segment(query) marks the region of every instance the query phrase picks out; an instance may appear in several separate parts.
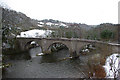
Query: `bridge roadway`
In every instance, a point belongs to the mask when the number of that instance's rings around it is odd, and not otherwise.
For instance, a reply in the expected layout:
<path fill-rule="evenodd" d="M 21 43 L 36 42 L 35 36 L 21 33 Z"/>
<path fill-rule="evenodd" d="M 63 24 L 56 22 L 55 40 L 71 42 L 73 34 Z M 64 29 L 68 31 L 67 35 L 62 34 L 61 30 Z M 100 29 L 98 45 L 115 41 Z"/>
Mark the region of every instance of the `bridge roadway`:
<path fill-rule="evenodd" d="M 69 50 L 70 56 L 72 57 L 76 57 L 78 56 L 81 49 L 86 45 L 90 44 L 94 45 L 98 47 L 102 47 L 100 48 L 108 50 L 111 52 L 110 54 L 117 52 L 117 53 L 120 52 L 120 44 L 111 43 L 103 42 L 104 41 L 91 40 L 83 39 L 73 38 L 67 39 L 69 38 L 31 38 L 17 37 L 16 40 L 17 40 L 19 44 L 19 48 L 23 51 L 24 51 L 26 50 L 30 48 L 26 46 L 29 45 L 31 45 L 29 44 L 33 41 L 37 43 L 41 48 L 43 53 L 51 53 L 51 50 L 49 49 L 52 44 L 56 43 L 60 43 L 66 45 L 66 46 Z"/>

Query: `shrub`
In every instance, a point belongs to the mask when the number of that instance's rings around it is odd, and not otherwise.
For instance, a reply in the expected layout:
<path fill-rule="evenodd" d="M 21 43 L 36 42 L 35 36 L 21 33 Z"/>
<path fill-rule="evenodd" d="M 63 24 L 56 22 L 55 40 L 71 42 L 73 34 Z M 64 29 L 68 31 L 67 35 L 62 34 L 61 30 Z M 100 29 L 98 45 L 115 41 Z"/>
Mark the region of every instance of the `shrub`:
<path fill-rule="evenodd" d="M 114 33 L 112 31 L 108 30 L 103 30 L 100 34 L 101 38 L 104 39 L 109 39 L 114 38 Z"/>

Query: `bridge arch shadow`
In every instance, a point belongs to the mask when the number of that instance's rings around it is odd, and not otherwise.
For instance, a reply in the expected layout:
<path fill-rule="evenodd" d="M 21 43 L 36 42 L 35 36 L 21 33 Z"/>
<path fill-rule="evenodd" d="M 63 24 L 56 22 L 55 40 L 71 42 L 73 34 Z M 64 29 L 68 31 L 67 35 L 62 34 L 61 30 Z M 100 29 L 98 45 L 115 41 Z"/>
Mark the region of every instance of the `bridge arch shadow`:
<path fill-rule="evenodd" d="M 42 53 L 43 49 L 42 51 L 42 46 L 36 41 L 34 40 L 30 40 L 32 41 L 28 41 L 25 45 L 24 47 L 28 54 L 26 54 L 30 56 L 30 58 L 34 58 L 34 57 L 38 56 L 39 53 Z"/>
<path fill-rule="evenodd" d="M 42 46 L 37 43 L 39 42 L 32 40 L 28 42 L 27 42 L 24 47 L 26 51 L 27 50 L 31 50 L 29 49 L 40 47 L 42 51 Z"/>
<path fill-rule="evenodd" d="M 50 54 L 57 54 L 57 57 L 66 58 L 64 57 L 69 57 L 70 55 L 69 51 L 70 53 L 69 48 L 66 44 L 65 44 L 61 42 L 54 42 L 48 46 L 48 50 L 52 53 Z"/>

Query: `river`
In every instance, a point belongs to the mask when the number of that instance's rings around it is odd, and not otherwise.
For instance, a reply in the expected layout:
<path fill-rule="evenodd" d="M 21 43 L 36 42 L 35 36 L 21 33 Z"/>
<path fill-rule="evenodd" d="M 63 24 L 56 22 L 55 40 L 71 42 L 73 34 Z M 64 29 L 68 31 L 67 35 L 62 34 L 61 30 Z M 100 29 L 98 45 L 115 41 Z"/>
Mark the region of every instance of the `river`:
<path fill-rule="evenodd" d="M 6 64 L 10 64 L 10 66 L 6 68 L 3 69 L 3 78 L 81 78 L 98 77 L 105 77 L 105 72 L 101 65 L 100 64 L 104 65 L 105 62 L 101 62 L 99 58 L 101 58 L 101 56 L 96 50 L 94 54 L 94 51 L 88 54 L 80 55 L 80 57 L 76 59 L 70 59 L 66 57 L 69 57 L 69 50 L 67 49 L 63 49 L 56 52 L 54 52 L 48 55 L 40 56 L 36 56 L 37 53 L 41 53 L 41 51 L 40 47 L 36 47 L 38 48 L 33 48 L 28 51 L 30 52 L 20 53 L 22 54 L 17 54 L 13 56 L 9 55 L 7 55 L 7 60 L 6 58 L 3 62 Z M 97 64 L 97 68 L 96 66 Z"/>

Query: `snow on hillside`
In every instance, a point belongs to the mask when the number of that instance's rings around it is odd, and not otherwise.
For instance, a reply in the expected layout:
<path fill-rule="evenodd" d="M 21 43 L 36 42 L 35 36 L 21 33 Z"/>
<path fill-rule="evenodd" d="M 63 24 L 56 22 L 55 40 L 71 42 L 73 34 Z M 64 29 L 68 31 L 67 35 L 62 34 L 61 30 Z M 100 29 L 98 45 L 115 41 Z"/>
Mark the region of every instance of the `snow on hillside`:
<path fill-rule="evenodd" d="M 54 25 L 53 23 L 49 22 L 48 22 L 45 24 L 51 26 Z"/>
<path fill-rule="evenodd" d="M 51 27 L 55 26 L 53 27 L 58 27 L 62 26 L 66 28 L 67 28 L 69 27 L 65 24 L 61 22 L 54 23 L 50 22 L 44 22 L 46 23 L 42 22 L 38 22 L 38 25 L 39 27 L 43 27 L 45 25 L 50 27 L 53 26 Z"/>
<path fill-rule="evenodd" d="M 106 62 L 104 66 L 103 66 L 105 69 L 106 73 L 106 77 L 109 78 L 115 78 L 119 76 L 118 73 L 120 70 L 120 55 L 118 54 L 113 54 L 109 56 L 106 60 Z"/>
<path fill-rule="evenodd" d="M 34 30 L 24 31 L 26 32 L 21 32 L 19 36 L 18 34 L 17 37 L 26 37 L 33 38 L 37 38 L 41 37 L 42 38 L 46 38 L 46 37 L 51 35 L 52 31 L 50 30 L 44 30 L 32 29 Z"/>

